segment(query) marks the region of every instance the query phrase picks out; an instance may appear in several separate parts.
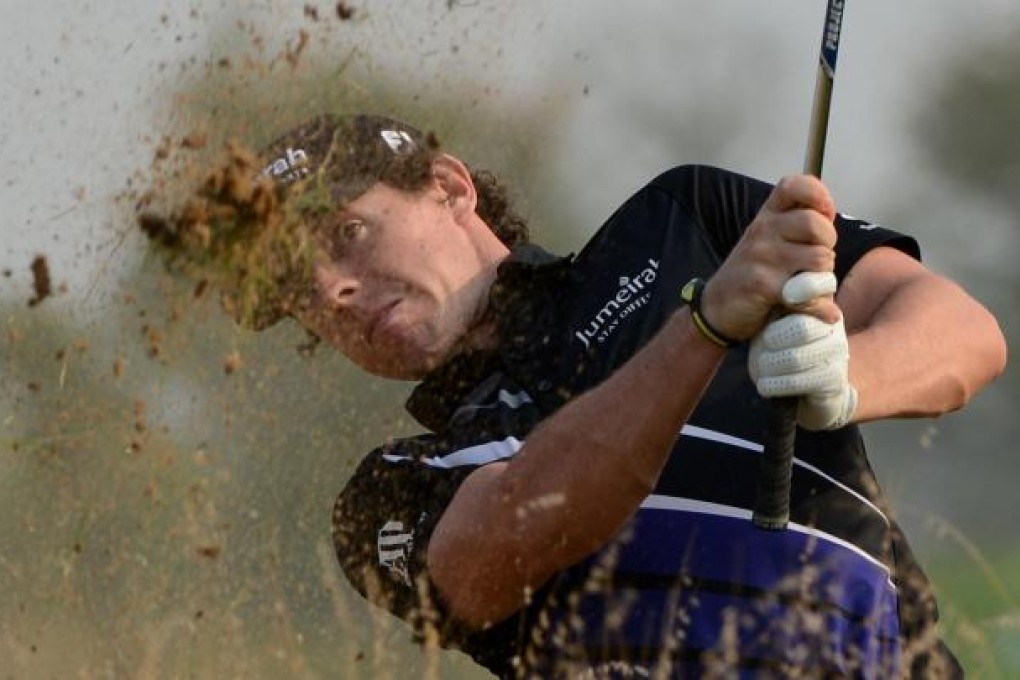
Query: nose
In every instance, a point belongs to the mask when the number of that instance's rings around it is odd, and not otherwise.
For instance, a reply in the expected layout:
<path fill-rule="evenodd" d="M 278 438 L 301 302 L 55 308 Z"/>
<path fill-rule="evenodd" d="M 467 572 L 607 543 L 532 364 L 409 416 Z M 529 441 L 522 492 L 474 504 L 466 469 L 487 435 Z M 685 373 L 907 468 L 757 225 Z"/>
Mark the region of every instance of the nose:
<path fill-rule="evenodd" d="M 314 273 L 316 291 L 322 300 L 331 308 L 345 308 L 352 305 L 360 289 L 360 283 L 356 275 L 347 268 L 338 266 L 334 263 L 315 264 Z"/>

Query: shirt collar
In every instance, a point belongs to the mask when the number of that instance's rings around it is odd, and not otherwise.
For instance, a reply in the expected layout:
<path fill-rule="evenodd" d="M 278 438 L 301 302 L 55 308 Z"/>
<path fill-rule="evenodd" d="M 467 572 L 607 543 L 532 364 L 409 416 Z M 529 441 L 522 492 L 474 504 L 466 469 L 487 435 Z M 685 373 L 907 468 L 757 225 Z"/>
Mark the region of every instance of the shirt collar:
<path fill-rule="evenodd" d="M 420 423 L 431 431 L 438 432 L 445 428 L 454 410 L 462 403 L 468 392 L 487 376 L 500 368 L 506 354 L 531 346 L 531 338 L 535 330 L 534 316 L 546 297 L 543 293 L 552 285 L 568 275 L 573 256 L 558 257 L 533 244 L 522 244 L 513 248 L 508 256 L 498 265 L 496 279 L 490 291 L 487 315 L 496 318 L 500 346 L 491 350 L 471 350 L 457 354 L 429 373 L 412 392 L 405 405 L 409 413 Z"/>

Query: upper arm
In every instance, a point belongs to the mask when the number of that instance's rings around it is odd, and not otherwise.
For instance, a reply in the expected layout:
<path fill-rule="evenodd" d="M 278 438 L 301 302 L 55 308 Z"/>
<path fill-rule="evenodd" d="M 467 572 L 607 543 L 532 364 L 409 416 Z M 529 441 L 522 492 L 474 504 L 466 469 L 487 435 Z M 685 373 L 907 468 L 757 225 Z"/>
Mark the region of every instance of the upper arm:
<path fill-rule="evenodd" d="M 881 246 L 867 251 L 849 270 L 841 282 L 835 299 L 843 313 L 847 332 L 851 333 L 869 326 L 878 311 L 900 286 L 928 279 L 933 281 L 937 278 L 916 259 L 896 248 Z"/>
<path fill-rule="evenodd" d="M 877 247 L 863 255 L 849 271 L 835 297 L 842 310 L 851 343 L 851 377 L 861 396 L 856 418 L 860 421 L 891 417 L 937 416 L 963 407 L 970 398 L 1004 370 L 1007 348 L 997 321 L 990 312 L 953 281 L 932 272 L 904 253 L 888 247 Z"/>

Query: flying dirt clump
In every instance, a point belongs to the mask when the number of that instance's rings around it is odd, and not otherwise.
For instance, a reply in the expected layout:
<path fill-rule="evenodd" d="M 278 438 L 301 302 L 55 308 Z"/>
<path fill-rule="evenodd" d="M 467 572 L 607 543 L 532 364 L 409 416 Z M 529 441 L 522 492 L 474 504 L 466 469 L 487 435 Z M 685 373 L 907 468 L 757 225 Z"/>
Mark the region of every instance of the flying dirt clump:
<path fill-rule="evenodd" d="M 157 181 L 136 205 L 137 224 L 172 273 L 184 275 L 198 291 L 210 286 L 219 291 L 224 309 L 242 325 L 257 329 L 270 325 L 291 308 L 293 297 L 309 270 L 308 230 L 305 226 L 310 213 L 320 212 L 324 201 L 329 202 L 328 194 L 316 190 L 315 182 L 295 185 L 285 191 L 263 172 L 257 156 L 236 142 L 227 142 L 221 158 L 195 187 L 185 190 L 183 198 L 175 201 L 170 196 L 172 182 Z M 200 146 L 187 138 L 178 146 L 182 152 L 189 152 Z M 164 148 L 157 155 L 157 166 L 173 154 Z M 153 208 L 157 204 L 176 206 L 162 211 Z"/>
<path fill-rule="evenodd" d="M 28 302 L 29 307 L 34 307 L 52 295 L 52 283 L 48 263 L 45 257 L 41 255 L 37 255 L 32 261 L 30 267 L 33 278 L 33 284 L 34 296 Z"/>

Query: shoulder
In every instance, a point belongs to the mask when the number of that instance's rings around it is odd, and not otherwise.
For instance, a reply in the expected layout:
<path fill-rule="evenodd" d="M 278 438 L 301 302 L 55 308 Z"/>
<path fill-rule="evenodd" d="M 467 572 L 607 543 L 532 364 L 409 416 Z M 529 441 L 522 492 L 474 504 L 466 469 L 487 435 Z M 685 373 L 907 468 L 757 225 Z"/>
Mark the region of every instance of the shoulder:
<path fill-rule="evenodd" d="M 650 246 L 671 248 L 678 243 L 688 244 L 690 239 L 700 240 L 720 258 L 725 257 L 771 192 L 771 185 L 741 174 L 709 165 L 686 164 L 676 166 L 661 173 L 630 196 L 610 217 L 590 241 L 586 250 L 599 252 L 607 250 L 615 257 L 618 251 L 628 252 L 634 244 L 645 243 Z"/>
<path fill-rule="evenodd" d="M 377 449 L 363 459 L 339 495 L 334 505 L 332 519 L 334 545 L 341 565 L 354 585 L 364 593 L 366 584 L 361 581 L 366 567 L 378 569 L 384 579 L 410 587 L 416 558 L 421 556 L 435 526 L 467 477 L 481 466 L 514 455 L 522 443 L 512 437 L 496 441 L 458 445 L 448 439 L 431 434 L 396 440 Z"/>
<path fill-rule="evenodd" d="M 707 164 L 681 164 L 665 170 L 648 183 L 652 186 L 681 194 L 689 194 L 720 187 L 746 184 L 758 185 L 771 189 L 771 185 L 763 181 L 735 171 Z"/>
<path fill-rule="evenodd" d="M 380 518 L 398 515 L 405 518 L 426 506 L 433 506 L 436 500 L 450 496 L 471 468 L 443 467 L 444 456 L 450 453 L 450 446 L 436 435 L 428 434 L 416 437 L 396 440 L 378 448 L 363 458 L 339 495 L 333 513 L 334 537 L 346 544 L 356 541 L 366 530 L 373 531 Z"/>

